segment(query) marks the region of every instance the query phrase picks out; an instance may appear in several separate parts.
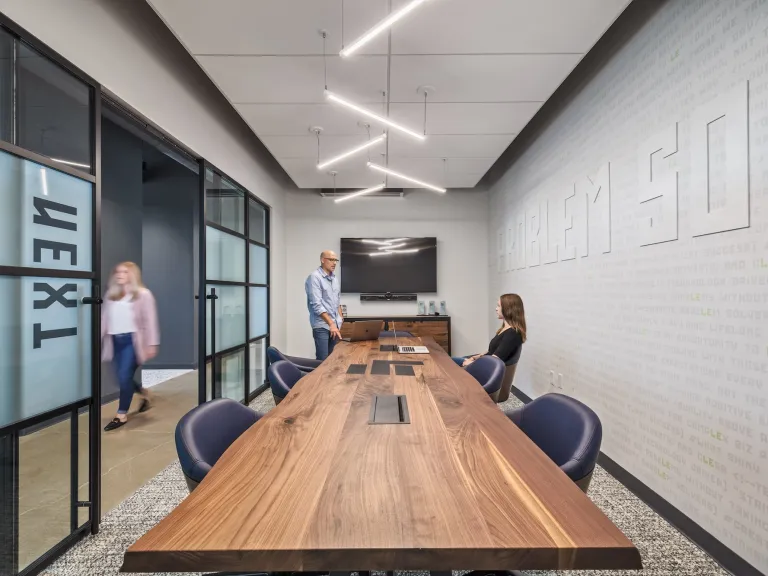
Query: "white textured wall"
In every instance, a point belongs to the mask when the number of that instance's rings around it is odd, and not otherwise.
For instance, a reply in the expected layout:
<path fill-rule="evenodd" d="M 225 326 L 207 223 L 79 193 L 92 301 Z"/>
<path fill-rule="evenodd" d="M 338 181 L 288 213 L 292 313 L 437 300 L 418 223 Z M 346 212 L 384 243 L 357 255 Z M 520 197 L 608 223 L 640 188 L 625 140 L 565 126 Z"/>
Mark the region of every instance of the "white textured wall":
<path fill-rule="evenodd" d="M 760 570 L 768 572 L 768 64 L 768 2 L 674 1 L 667 2 L 570 100 L 491 190 L 489 249 L 489 300 L 504 291 L 519 292 L 526 306 L 529 332 L 515 384 L 533 397 L 553 390 L 548 372 L 563 373 L 563 390 L 596 409 L 604 425 L 604 452 Z M 740 197 L 739 163 L 749 159 L 749 227 L 726 231 L 746 224 L 741 213 L 716 228 L 719 232 L 695 237 L 706 220 L 695 208 L 703 197 L 706 210 L 707 179 L 713 211 L 737 207 Z M 707 112 L 697 121 L 698 107 L 726 95 L 733 107 Z M 574 225 L 564 238 L 564 198 L 575 190 L 577 195 L 567 203 Z M 709 171 L 692 169 L 705 152 L 709 145 Z M 652 170 L 657 188 L 649 193 L 650 154 L 657 149 Z M 610 162 L 610 181 L 597 173 Z M 662 191 L 666 195 L 641 205 L 641 197 L 652 198 Z M 600 211 L 609 192 L 610 214 Z M 587 226 L 584 211 L 588 197 L 591 210 Z M 537 244 L 530 234 L 541 225 Z M 648 146 L 647 141 L 659 133 L 660 139 Z M 675 172 L 679 197 L 674 201 Z M 575 259 L 564 260 L 575 249 Z"/>
<path fill-rule="evenodd" d="M 226 101 L 147 4 L 138 0 L 0 0 L 0 11 L 73 63 L 169 134 L 199 155 L 205 158 L 271 206 L 271 286 L 271 324 L 272 342 L 280 347 L 285 341 L 285 294 L 284 192 L 295 187 Z"/>
<path fill-rule="evenodd" d="M 436 237 L 438 242 L 438 293 L 418 295 L 424 302 L 445 300 L 448 314 L 452 317 L 452 353 L 465 354 L 483 350 L 490 338 L 487 310 L 487 276 L 484 262 L 488 247 L 488 193 L 477 191 L 451 190 L 444 196 L 420 190 L 411 192 L 403 198 L 362 198 L 337 204 L 332 200 L 307 191 L 291 193 L 286 196 L 287 296 L 288 353 L 314 358 L 314 346 L 308 316 L 304 286 L 305 279 L 319 264 L 319 253 L 325 249 L 339 251 L 341 237 Z M 347 305 L 349 315 L 389 314 L 416 315 L 418 302 L 360 302 L 358 295 L 342 295 L 342 303 Z"/>

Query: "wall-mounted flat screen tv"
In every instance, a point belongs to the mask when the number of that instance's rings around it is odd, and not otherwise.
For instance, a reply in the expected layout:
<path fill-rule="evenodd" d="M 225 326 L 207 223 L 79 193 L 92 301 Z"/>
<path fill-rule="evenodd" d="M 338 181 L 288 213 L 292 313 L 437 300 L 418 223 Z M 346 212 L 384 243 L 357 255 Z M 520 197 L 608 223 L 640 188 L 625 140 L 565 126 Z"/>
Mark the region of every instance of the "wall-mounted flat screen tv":
<path fill-rule="evenodd" d="M 433 237 L 421 238 L 341 238 L 340 266 L 341 290 L 344 293 L 437 293 L 437 239 Z"/>

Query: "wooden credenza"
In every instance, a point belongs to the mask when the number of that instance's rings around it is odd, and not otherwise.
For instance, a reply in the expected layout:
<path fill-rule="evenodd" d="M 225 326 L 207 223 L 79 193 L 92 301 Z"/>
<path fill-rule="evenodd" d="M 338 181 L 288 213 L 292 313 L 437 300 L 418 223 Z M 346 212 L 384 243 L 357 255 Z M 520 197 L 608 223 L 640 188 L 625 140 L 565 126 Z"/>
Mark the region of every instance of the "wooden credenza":
<path fill-rule="evenodd" d="M 381 320 L 385 323 L 384 330 L 392 330 L 393 324 L 397 331 L 406 331 L 417 337 L 432 337 L 450 356 L 451 352 L 451 316 L 440 316 L 417 315 L 413 316 L 349 316 L 345 318 L 341 331 L 343 338 L 351 337 L 352 329 L 351 324 L 357 321 Z"/>

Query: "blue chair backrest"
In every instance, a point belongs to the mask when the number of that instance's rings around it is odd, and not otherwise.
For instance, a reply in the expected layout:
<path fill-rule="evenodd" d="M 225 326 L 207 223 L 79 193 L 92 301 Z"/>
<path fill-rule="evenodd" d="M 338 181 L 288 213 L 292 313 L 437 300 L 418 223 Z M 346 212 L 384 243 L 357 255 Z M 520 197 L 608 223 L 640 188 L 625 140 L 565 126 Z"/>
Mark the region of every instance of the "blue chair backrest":
<path fill-rule="evenodd" d="M 488 394 L 492 394 L 498 391 L 501 387 L 504 376 L 505 367 L 504 362 L 497 357 L 490 355 L 483 355 L 464 369 L 473 376 L 483 387 Z"/>
<path fill-rule="evenodd" d="M 514 423 L 574 481 L 581 480 L 593 471 L 599 455 L 602 436 L 602 426 L 597 414 L 587 406 L 575 399 L 561 394 L 549 393 L 536 399 L 522 407 L 507 414 Z"/>
<path fill-rule="evenodd" d="M 175 440 L 178 457 L 185 476 L 197 483 L 202 480 L 232 443 L 251 426 L 260 419 L 262 415 L 232 399 L 221 398 L 209 401 L 196 407 L 183 416 L 177 424 L 175 432 Z"/>
<path fill-rule="evenodd" d="M 286 360 L 280 360 L 270 365 L 268 369 L 268 378 L 272 392 L 276 396 L 280 398 L 285 398 L 295 384 L 304 374 L 292 363 Z"/>
<path fill-rule="evenodd" d="M 279 361 L 284 360 L 288 360 L 283 353 L 279 351 L 275 346 L 271 346 L 267 348 L 267 364 L 268 366 Z"/>

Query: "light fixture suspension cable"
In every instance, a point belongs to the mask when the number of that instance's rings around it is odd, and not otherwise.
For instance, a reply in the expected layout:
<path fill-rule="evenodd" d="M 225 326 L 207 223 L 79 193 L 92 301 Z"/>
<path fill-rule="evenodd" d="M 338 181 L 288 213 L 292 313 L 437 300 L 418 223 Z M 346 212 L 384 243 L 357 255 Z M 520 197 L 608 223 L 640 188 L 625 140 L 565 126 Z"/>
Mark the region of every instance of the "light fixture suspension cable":
<path fill-rule="evenodd" d="M 327 71 L 326 40 L 327 34 L 324 30 L 322 33 L 323 43 L 323 53 L 324 75 L 324 83 L 326 92 L 328 88 L 327 77 Z"/>
<path fill-rule="evenodd" d="M 344 0 L 341 0 L 341 41 L 342 51 L 344 48 Z"/>
<path fill-rule="evenodd" d="M 370 124 L 366 124 L 366 126 L 368 137 L 368 138 L 369 143 L 371 139 L 370 128 Z M 371 147 L 367 148 L 367 154 L 368 162 L 370 162 L 370 148 Z"/>
<path fill-rule="evenodd" d="M 426 89 L 424 91 L 424 127 L 423 132 L 426 137 L 427 117 L 427 97 L 428 93 Z"/>
<path fill-rule="evenodd" d="M 317 142 L 317 163 L 319 166 L 320 162 L 320 131 L 316 129 L 315 131 Z"/>

